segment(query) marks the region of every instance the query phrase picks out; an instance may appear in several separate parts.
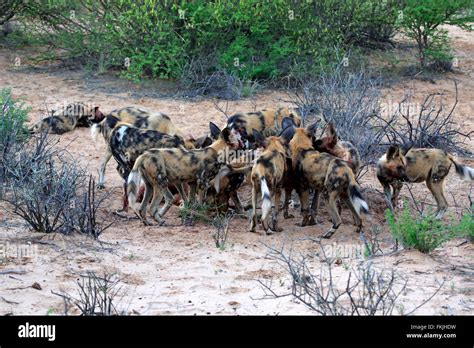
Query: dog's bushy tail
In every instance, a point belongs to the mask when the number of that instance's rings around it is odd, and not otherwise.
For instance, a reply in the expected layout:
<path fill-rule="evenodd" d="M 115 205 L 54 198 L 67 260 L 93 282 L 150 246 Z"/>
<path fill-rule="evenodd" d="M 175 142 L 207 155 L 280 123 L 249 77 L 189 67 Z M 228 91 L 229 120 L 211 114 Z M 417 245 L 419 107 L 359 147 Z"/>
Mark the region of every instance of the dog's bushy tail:
<path fill-rule="evenodd" d="M 448 157 L 453 164 L 455 165 L 456 173 L 464 180 L 469 181 L 473 181 L 474 179 L 474 169 L 468 166 L 457 163 L 452 156 L 453 155 L 448 155 Z"/>
<path fill-rule="evenodd" d="M 136 210 L 136 205 L 137 197 L 142 180 L 142 176 L 140 171 L 141 165 L 143 161 L 143 155 L 141 155 L 136 160 L 133 168 L 128 177 L 127 182 L 127 195 L 129 204 L 132 206 L 132 209 Z"/>
<path fill-rule="evenodd" d="M 270 193 L 265 176 L 262 176 L 260 179 L 261 184 L 262 204 L 262 213 L 261 220 L 264 222 L 271 210 L 271 202 Z"/>
<path fill-rule="evenodd" d="M 360 217 L 362 213 L 366 214 L 369 212 L 369 208 L 367 203 L 363 197 L 359 187 L 356 182 L 354 177 L 352 179 L 348 187 L 348 195 L 351 202 L 356 212 Z"/>
<path fill-rule="evenodd" d="M 91 132 L 91 136 L 94 142 L 94 143 L 98 144 L 99 134 L 103 134 L 104 130 L 104 126 L 103 123 L 105 121 L 102 121 L 102 122 L 93 124 L 90 131 Z"/>

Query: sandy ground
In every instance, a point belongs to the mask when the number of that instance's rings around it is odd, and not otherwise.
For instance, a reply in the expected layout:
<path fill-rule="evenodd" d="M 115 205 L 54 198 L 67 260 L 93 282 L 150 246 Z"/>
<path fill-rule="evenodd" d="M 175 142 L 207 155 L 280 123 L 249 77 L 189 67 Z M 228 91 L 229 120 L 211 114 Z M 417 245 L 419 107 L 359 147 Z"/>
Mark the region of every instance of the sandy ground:
<path fill-rule="evenodd" d="M 0 261 L 0 314 L 63 314 L 63 300 L 51 292 L 65 291 L 76 296 L 75 282 L 85 271 L 114 272 L 122 279 L 118 308 L 126 314 L 202 314 L 313 314 L 304 305 L 289 297 L 266 299 L 259 281 L 272 282 L 276 292 L 284 293 L 289 290 L 290 282 L 283 268 L 268 255 L 268 246 L 293 248 L 295 252 L 314 254 L 319 247 L 304 238 L 317 236 L 330 227 L 329 217 L 324 206 L 320 214 L 321 225 L 303 228 L 294 226 L 299 218 L 282 221 L 284 232 L 269 236 L 246 232 L 248 221 L 236 218 L 232 221 L 226 246 L 223 250 L 216 248 L 212 236 L 213 228 L 200 223 L 192 227 L 182 227 L 175 207 L 167 214 L 167 221 L 172 227 L 145 227 L 137 220 L 120 220 L 100 237 L 101 243 L 82 236 L 45 236 L 31 231 L 1 203 L 0 208 L 0 243 L 3 247 Z M 198 136 L 206 132 L 209 120 L 223 126 L 226 117 L 216 109 L 211 100 L 193 101 L 163 97 L 159 92 L 163 86 L 153 85 L 141 88 L 111 76 L 84 76 L 83 71 L 67 71 L 43 67 L 30 68 L 25 52 L 0 49 L 0 87 L 10 87 L 15 97 L 24 97 L 27 104 L 32 107 L 31 123 L 43 116 L 47 107 L 77 101 L 91 102 L 105 111 L 132 105 L 168 113 L 185 132 Z M 375 258 L 371 261 L 379 269 L 393 269 L 408 279 L 408 285 L 394 314 L 407 313 L 435 292 L 442 283 L 441 290 L 428 304 L 418 310 L 416 314 L 474 314 L 474 245 L 457 238 L 428 255 L 409 249 L 390 256 Z M 410 89 L 418 99 L 432 92 L 443 92 L 450 101 L 454 94 L 452 77 L 459 82 L 459 104 L 456 110 L 456 120 L 468 131 L 474 130 L 474 34 L 450 28 L 458 61 L 457 71 L 435 81 L 403 80 L 382 90 L 384 103 L 396 102 Z M 342 217 L 345 223 L 331 239 L 324 242 L 329 251 L 341 261 L 334 265 L 334 273 L 343 285 L 349 269 L 365 261 L 360 253 L 364 249 L 345 210 Z M 60 137 L 60 143 L 91 173 L 96 175 L 105 144 L 93 144 L 88 129 L 81 128 Z M 284 105 L 285 94 L 280 92 L 263 92 L 254 98 L 229 103 L 229 113 Z M 373 192 L 367 196 L 373 213 L 366 218 L 366 227 L 381 226 L 384 252 L 390 251 L 392 242 L 383 219 L 384 204 L 380 194 Z M 114 210 L 120 207 L 121 181 L 112 159 L 107 167 L 106 182 L 108 188 L 113 188 L 113 195 L 103 213 L 111 217 Z M 467 205 L 467 195 L 472 186 L 456 177 L 453 170 L 446 186 L 448 201 L 452 205 L 454 196 L 458 204 Z M 413 186 L 417 198 L 432 204 L 433 200 L 423 184 Z M 381 190 L 371 170 L 363 179 L 362 187 Z M 313 257 L 309 262 L 316 271 L 320 266 L 319 261 Z M 22 66 L 14 67 L 15 57 L 22 58 Z M 472 149 L 473 140 L 466 145 Z M 409 198 L 406 188 L 402 193 Z M 474 162 L 463 159 L 472 166 Z"/>

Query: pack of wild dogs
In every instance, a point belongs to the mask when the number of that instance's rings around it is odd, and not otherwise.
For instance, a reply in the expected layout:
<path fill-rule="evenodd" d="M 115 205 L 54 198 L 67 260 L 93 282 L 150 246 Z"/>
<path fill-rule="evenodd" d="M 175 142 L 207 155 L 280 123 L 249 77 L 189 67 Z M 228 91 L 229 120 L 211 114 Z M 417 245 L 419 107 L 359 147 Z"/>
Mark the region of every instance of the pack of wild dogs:
<path fill-rule="evenodd" d="M 296 190 L 301 206 L 301 226 L 316 225 L 320 199 L 326 197 L 333 226 L 320 237 L 330 238 L 341 224 L 341 202 L 347 207 L 353 216 L 357 232 L 361 232 L 363 227 L 362 215 L 369 213 L 369 207 L 356 180 L 361 163 L 358 150 L 352 143 L 339 139 L 335 127 L 330 123 L 326 125 L 326 135 L 320 139 L 315 136 L 318 122 L 303 127 L 298 108 L 268 109 L 256 112 L 238 113 L 228 118 L 226 126 L 221 129 L 213 123 L 209 122 L 209 133 L 198 138 L 187 136 L 173 122 L 169 116 L 132 107 L 117 109 L 105 114 L 95 107 L 80 103 L 73 103 L 40 121 L 29 130 L 33 133 L 47 129 L 50 133 L 61 134 L 80 126 L 92 127 L 91 132 L 96 142 L 101 136 L 107 145 L 99 171 L 98 188 L 104 188 L 106 165 L 113 156 L 117 164 L 117 170 L 123 181 L 123 205 L 118 214 L 126 214 L 130 207 L 146 225 L 151 225 L 147 212 L 160 226 L 164 224 L 164 216 L 173 204 L 185 202 L 212 202 L 221 214 L 230 209 L 241 215 L 245 210 L 238 196 L 238 189 L 250 184 L 252 193 L 249 231 L 255 232 L 258 222 L 266 234 L 283 231 L 277 222 L 281 209 L 285 219 L 293 218 L 289 211 L 292 193 Z M 377 162 L 376 174 L 383 188 L 385 201 L 390 209 L 394 209 L 404 182 L 416 183 L 424 181 L 437 202 L 436 218 L 441 218 L 449 207 L 443 189 L 443 184 L 453 164 L 457 173 L 468 182 L 474 180 L 474 169 L 456 162 L 451 154 L 436 148 L 415 148 L 403 149 L 394 143 Z M 256 214 L 259 201 L 261 205 L 260 217 Z"/>

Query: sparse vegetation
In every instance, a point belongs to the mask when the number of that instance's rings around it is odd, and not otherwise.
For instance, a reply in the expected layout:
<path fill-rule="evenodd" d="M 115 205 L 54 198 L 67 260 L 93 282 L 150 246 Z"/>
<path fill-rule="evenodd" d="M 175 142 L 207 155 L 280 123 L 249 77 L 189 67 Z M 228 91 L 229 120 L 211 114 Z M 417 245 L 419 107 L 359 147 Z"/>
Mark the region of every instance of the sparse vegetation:
<path fill-rule="evenodd" d="M 200 203 L 196 200 L 192 202 L 187 201 L 183 203 L 178 212 L 178 214 L 181 219 L 182 223 L 188 225 L 192 225 L 195 221 L 199 221 L 208 223 L 211 222 L 211 217 L 210 219 L 209 214 L 212 210 L 208 204 L 204 203 Z"/>
<path fill-rule="evenodd" d="M 114 222 L 100 221 L 96 219 L 97 212 L 103 204 L 108 193 L 104 193 L 98 198 L 90 179 L 87 187 L 85 172 L 70 156 L 64 149 L 58 148 L 57 143 L 45 131 L 36 135 L 28 142 L 10 142 L 11 149 L 5 153 L 2 163 L 3 178 L 2 183 L 3 194 L 0 199 L 7 202 L 13 214 L 17 215 L 27 222 L 30 227 L 37 232 L 50 233 L 58 232 L 66 234 L 74 232 L 85 233 L 96 238 Z"/>
<path fill-rule="evenodd" d="M 453 231 L 456 226 L 449 226 L 435 218 L 434 214 L 427 214 L 424 216 L 420 214 L 413 217 L 406 203 L 399 217 L 394 217 L 390 210 L 386 210 L 386 219 L 390 230 L 394 238 L 402 244 L 406 248 L 414 248 L 424 253 L 428 253 L 432 251 L 448 240 L 453 237 Z"/>
<path fill-rule="evenodd" d="M 104 275 L 98 275 L 92 271 L 88 271 L 85 275 L 80 275 L 80 279 L 76 281 L 78 295 L 73 295 L 66 293 L 52 293 L 63 298 L 64 302 L 64 315 L 68 315 L 72 305 L 79 309 L 81 315 L 86 316 L 110 316 L 123 314 L 117 307 L 117 297 L 122 288 L 121 280 L 116 274 L 104 272 Z"/>
<path fill-rule="evenodd" d="M 343 267 L 346 272 L 341 280 L 341 275 L 335 276 L 335 265 L 340 264 L 335 256 L 327 255 L 320 241 L 317 241 L 319 248 L 319 258 L 307 257 L 305 255 L 295 256 L 291 252 L 286 252 L 283 246 L 281 249 L 269 248 L 269 256 L 278 261 L 290 277 L 291 284 L 289 293 L 278 293 L 271 282 L 260 281 L 268 298 L 277 298 L 290 295 L 319 315 L 391 315 L 401 304 L 399 299 L 406 289 L 408 282 L 407 278 L 393 270 L 379 270 L 370 262 L 364 262 L 355 267 Z M 414 312 L 433 298 L 441 290 L 442 285 L 427 299 L 416 306 L 406 315 Z M 319 271 L 315 271 L 309 260 L 322 262 Z"/>
<path fill-rule="evenodd" d="M 216 247 L 222 250 L 224 249 L 226 244 L 228 233 L 229 225 L 233 217 L 233 212 L 227 212 L 225 215 L 219 214 L 216 215 L 213 220 L 212 223 L 216 231 L 213 233 L 213 237 L 216 244 Z"/>

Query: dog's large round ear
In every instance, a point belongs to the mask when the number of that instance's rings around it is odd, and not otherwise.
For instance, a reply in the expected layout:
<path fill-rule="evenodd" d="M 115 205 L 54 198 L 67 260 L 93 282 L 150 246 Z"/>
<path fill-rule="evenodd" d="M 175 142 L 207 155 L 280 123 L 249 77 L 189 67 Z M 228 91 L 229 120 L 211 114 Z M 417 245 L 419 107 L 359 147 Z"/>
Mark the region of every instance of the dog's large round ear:
<path fill-rule="evenodd" d="M 266 143 L 266 139 L 262 133 L 254 129 L 252 129 L 252 134 L 254 139 L 254 143 L 258 146 L 256 147 L 261 147 L 265 146 Z"/>
<path fill-rule="evenodd" d="M 286 144 L 288 144 L 291 140 L 293 137 L 295 133 L 295 127 L 291 126 L 289 126 L 282 131 L 279 136 L 282 141 Z"/>
<path fill-rule="evenodd" d="M 215 140 L 218 138 L 221 133 L 221 131 L 219 127 L 212 122 L 210 122 L 209 125 L 211 137 L 212 138 Z"/>
<path fill-rule="evenodd" d="M 221 131 L 219 131 L 219 135 L 218 133 L 217 138 L 220 136 L 227 142 L 229 142 L 230 141 L 231 131 L 230 129 L 226 127 Z M 211 134 L 212 136 L 212 132 L 211 130 Z"/>
<path fill-rule="evenodd" d="M 195 147 L 198 148 L 204 148 L 212 144 L 212 138 L 206 135 L 202 136 L 195 140 Z"/>
<path fill-rule="evenodd" d="M 295 127 L 296 125 L 292 118 L 288 117 L 284 117 L 282 121 L 282 125 L 281 125 L 282 130 L 283 130 L 289 127 Z"/>
<path fill-rule="evenodd" d="M 100 111 L 98 106 L 95 106 L 93 110 L 93 121 L 94 123 L 98 123 L 102 121 L 105 117 L 105 115 Z"/>
<path fill-rule="evenodd" d="M 397 145 L 390 145 L 390 146 L 387 151 L 386 156 L 387 160 L 391 160 L 399 156 L 400 149 L 399 148 Z"/>

